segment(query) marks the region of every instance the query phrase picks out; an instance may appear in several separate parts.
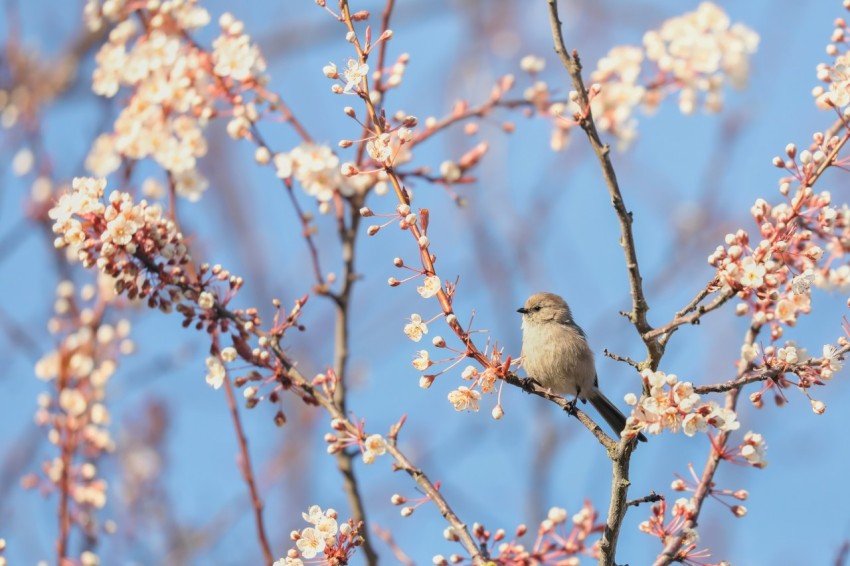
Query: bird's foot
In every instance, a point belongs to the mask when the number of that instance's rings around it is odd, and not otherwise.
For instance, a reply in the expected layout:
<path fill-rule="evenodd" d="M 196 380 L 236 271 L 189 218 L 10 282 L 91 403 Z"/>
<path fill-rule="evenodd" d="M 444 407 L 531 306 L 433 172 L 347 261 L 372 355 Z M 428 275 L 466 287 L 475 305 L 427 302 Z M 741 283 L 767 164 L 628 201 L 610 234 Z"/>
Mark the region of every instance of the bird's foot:
<path fill-rule="evenodd" d="M 564 405 L 564 409 L 568 414 L 572 416 L 576 416 L 576 404 L 579 397 L 576 397 L 569 401 Z"/>

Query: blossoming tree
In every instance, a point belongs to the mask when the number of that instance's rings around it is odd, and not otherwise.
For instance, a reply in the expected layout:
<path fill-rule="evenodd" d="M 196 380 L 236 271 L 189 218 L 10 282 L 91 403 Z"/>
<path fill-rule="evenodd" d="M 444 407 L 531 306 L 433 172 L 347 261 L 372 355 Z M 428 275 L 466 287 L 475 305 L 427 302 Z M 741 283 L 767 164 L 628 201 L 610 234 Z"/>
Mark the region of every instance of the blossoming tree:
<path fill-rule="evenodd" d="M 736 559 L 736 549 L 701 525 L 713 505 L 745 532 L 750 491 L 762 489 L 759 473 L 788 482 L 789 472 L 767 467 L 767 441 L 785 433 L 762 415 L 805 400 L 808 419 L 822 414 L 847 351 L 850 327 L 828 293 L 850 281 L 850 212 L 841 182 L 850 130 L 850 76 L 845 21 L 837 18 L 811 94 L 821 120 L 805 143 L 770 142 L 775 187 L 747 190 L 748 206 L 695 217 L 703 223 L 689 243 L 667 234 L 687 254 L 648 261 L 644 233 L 654 228 L 631 210 L 663 209 L 678 196 L 661 197 L 629 173 L 656 111 L 723 117 L 727 93 L 747 87 L 760 34 L 709 1 L 677 16 L 648 21 L 639 45 L 607 45 L 594 65 L 554 0 L 516 20 L 490 21 L 485 8 L 472 19 L 501 28 L 480 30 L 477 38 L 510 54 L 509 73 L 486 78 L 476 69 L 446 80 L 465 97 L 447 107 L 433 77 L 451 66 L 451 55 L 432 49 L 440 69 L 416 68 L 416 27 L 405 23 L 407 3 L 325 2 L 280 8 L 295 45 L 261 41 L 239 15 L 192 0 L 88 0 L 80 17 L 88 30 L 55 65 L 36 59 L 10 37 L 3 62 L 0 118 L 14 152 L 10 171 L 31 190 L 25 204 L 30 229 L 50 236 L 38 253 L 59 267 L 48 337 L 38 338 L 36 423 L 46 444 L 41 465 L 10 451 L 5 470 L 45 495 L 51 521 L 38 520 L 38 533 L 53 542 L 55 564 L 202 562 L 224 532 L 251 533 L 228 541 L 225 561 L 287 565 L 431 561 L 436 564 L 720 563 Z M 565 293 L 580 313 L 599 317 L 606 331 L 590 331 L 604 390 L 621 388 L 630 415 L 622 435 L 611 438 L 591 414 L 524 375 L 517 321 L 501 325 L 501 316 L 541 284 Z M 226 513 L 194 531 L 171 512 L 166 445 L 188 457 L 190 475 L 223 490 L 223 475 L 237 471 L 239 502 L 218 501 Z M 237 463 L 213 474 L 196 460 L 206 437 L 169 441 L 169 418 L 221 397 L 209 423 L 226 422 L 238 451 Z M 519 157 L 534 143 L 558 173 L 542 183 L 562 183 L 579 154 L 595 165 L 582 180 L 581 198 L 598 201 L 591 214 L 572 202 L 552 217 L 557 195 L 530 187 L 543 165 Z M 51 105 L 75 95 L 75 77 L 86 84 L 86 100 L 106 100 L 75 141 L 50 139 Z M 548 55 L 513 56 L 523 32 L 546 33 Z M 160 375 L 169 394 L 127 406 L 120 395 L 132 387 L 154 392 Z M 26 557 L 24 529 L 9 529 L 0 549 Z M 332 62 L 300 61 L 298 42 L 315 46 Z M 433 463 L 427 451 L 449 436 L 461 444 Z M 821 307 L 825 336 L 797 328 Z M 611 280 L 612 300 L 600 298 L 589 270 Z M 706 364 L 686 355 L 721 335 Z M 687 275 L 667 298 L 665 267 Z M 54 154 L 85 144 L 72 168 Z M 8 322 L 4 336 L 22 344 L 29 333 Z M 318 42 L 295 23 L 297 17 L 327 34 Z M 145 357 L 144 379 L 132 381 L 132 358 Z M 171 336 L 192 335 L 185 355 Z M 423 10 L 442 19 L 450 8 L 429 6 Z M 650 440 L 635 453 L 635 438 L 643 432 Z M 30 288 L 28 299 L 43 304 L 47 297 Z M 218 220 L 204 205 L 221 202 Z M 735 465 L 747 475 L 722 475 Z M 186 330 L 169 335 L 177 318 Z M 594 299 L 582 305 L 577 288 Z"/>

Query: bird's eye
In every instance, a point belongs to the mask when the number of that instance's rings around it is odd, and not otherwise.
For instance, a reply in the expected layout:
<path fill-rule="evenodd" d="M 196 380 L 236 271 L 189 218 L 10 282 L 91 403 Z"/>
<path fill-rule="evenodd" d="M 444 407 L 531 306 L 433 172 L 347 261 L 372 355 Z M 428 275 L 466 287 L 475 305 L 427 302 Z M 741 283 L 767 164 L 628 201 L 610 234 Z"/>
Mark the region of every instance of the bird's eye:
<path fill-rule="evenodd" d="M 542 307 L 539 305 L 537 306 L 535 306 L 532 310 L 536 311 L 534 312 L 540 311 Z"/>

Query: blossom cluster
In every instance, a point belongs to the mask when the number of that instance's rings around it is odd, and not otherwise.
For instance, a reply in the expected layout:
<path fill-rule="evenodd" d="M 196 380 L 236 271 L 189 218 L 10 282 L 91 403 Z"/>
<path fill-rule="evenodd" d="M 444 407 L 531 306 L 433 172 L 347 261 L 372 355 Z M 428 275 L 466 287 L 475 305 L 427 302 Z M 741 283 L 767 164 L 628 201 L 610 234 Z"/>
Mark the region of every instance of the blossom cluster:
<path fill-rule="evenodd" d="M 107 500 L 107 484 L 100 474 L 98 459 L 114 450 L 115 444 L 109 429 L 111 415 L 107 405 L 106 387 L 117 368 L 119 357 L 133 353 L 134 345 L 129 336 L 131 323 L 124 318 L 112 324 L 106 319 L 115 297 L 108 277 L 102 275 L 98 285 L 88 284 L 77 290 L 71 281 L 63 281 L 57 286 L 54 307 L 55 315 L 49 322 L 50 333 L 60 336 L 56 348 L 43 355 L 35 365 L 35 375 L 49 386 L 49 391 L 39 394 L 35 422 L 46 429 L 48 441 L 57 447 L 60 454 L 42 463 L 43 478 L 31 473 L 22 480 L 25 487 L 37 488 L 46 493 L 59 493 L 59 497 L 69 501 L 68 522 L 80 527 L 88 537 L 96 538 L 101 525 L 94 515 L 95 511 L 104 507 Z"/>
<path fill-rule="evenodd" d="M 822 86 L 818 86 L 812 90 L 818 106 L 824 109 L 830 109 L 834 108 L 846 114 L 850 103 L 850 54 L 846 20 L 842 18 L 837 18 L 834 23 L 834 29 L 826 49 L 827 54 L 834 57 L 832 64 L 821 63 L 817 67 L 817 78 L 827 84 L 827 90 Z"/>
<path fill-rule="evenodd" d="M 135 203 L 128 193 L 113 190 L 107 199 L 103 199 L 106 183 L 104 179 L 75 178 L 69 192 L 63 193 L 48 215 L 54 220 L 53 231 L 60 236 L 54 241 L 57 247 L 68 246 L 75 250 L 78 258 L 85 267 L 97 267 L 111 282 L 114 291 L 131 299 L 146 300 L 147 306 L 167 312 L 175 309 L 184 317 L 183 326 L 194 325 L 209 332 L 228 331 L 236 321 L 236 332 L 233 336 L 234 346 L 224 348 L 219 355 L 226 362 L 234 361 L 238 355 L 250 362 L 272 366 L 268 338 L 263 338 L 265 347 L 252 350 L 247 343 L 247 333 L 261 323 L 255 309 L 238 310 L 233 313 L 233 318 L 221 316 L 219 309 L 226 306 L 242 286 L 242 280 L 219 265 L 193 265 L 181 233 L 173 221 L 165 217 L 159 204 L 149 205 L 145 200 Z M 207 360 L 207 382 L 217 389 L 224 380 L 224 367 L 216 357 Z M 248 387 L 243 392 L 250 405 L 256 404 L 256 388 Z M 299 309 L 296 308 L 286 323 L 278 329 L 282 334 L 284 327 L 293 325 Z M 241 378 L 236 385 L 243 385 L 249 378 Z M 252 374 L 250 379 L 260 379 L 259 374 Z"/>
<path fill-rule="evenodd" d="M 739 518 L 746 516 L 748 511 L 746 507 L 739 502 L 746 501 L 749 496 L 748 491 L 743 489 L 733 490 L 716 488 L 713 483 L 707 492 L 715 499 L 726 505 L 735 516 Z M 697 476 L 692 466 L 689 467 L 693 481 L 690 482 L 677 475 L 677 479 L 672 482 L 671 487 L 674 491 L 681 492 L 689 492 L 696 493 L 700 488 L 700 480 Z M 679 499 L 678 501 L 685 505 L 690 505 L 690 501 Z M 734 501 L 731 504 L 727 501 L 730 499 Z M 748 433 L 747 438 L 753 433 Z"/>
<path fill-rule="evenodd" d="M 645 390 L 649 392 L 639 399 L 633 394 L 627 394 L 626 403 L 635 407 L 627 420 L 627 425 L 622 434 L 626 437 L 634 437 L 642 430 L 658 435 L 665 429 L 675 432 L 682 430 L 688 437 L 707 430 L 708 425 L 723 431 L 737 430 L 740 426 L 734 411 L 720 406 L 714 401 L 703 403 L 690 382 L 679 381 L 676 375 L 647 369 L 641 372 L 641 377 Z"/>
<path fill-rule="evenodd" d="M 183 325 L 205 330 L 211 334 L 232 330 L 233 345 L 214 349 L 216 354 L 207 358 L 207 383 L 216 389 L 222 386 L 226 373 L 225 364 L 240 358 L 257 367 L 270 370 L 266 376 L 255 370 L 234 379 L 237 388 L 254 381 L 260 384 L 245 387 L 242 392 L 248 407 L 252 408 L 265 397 L 259 394 L 262 384 L 275 382 L 268 399 L 273 402 L 280 402 L 278 391 L 293 387 L 281 360 L 271 352 L 272 344 L 268 335 L 259 335 L 257 348 L 248 344 L 249 333 L 258 333 L 261 322 L 256 309 L 238 309 L 226 315 L 221 311 L 241 288 L 243 281 L 219 265 L 193 265 L 181 233 L 173 221 L 163 216 L 160 204 L 149 205 L 145 200 L 135 203 L 128 193 L 113 190 L 104 203 L 105 179 L 75 178 L 69 191 L 62 195 L 48 214 L 54 221 L 53 229 L 59 236 L 55 241 L 56 247 L 71 246 L 85 267 L 97 266 L 102 274 L 110 279 L 114 291 L 133 299 L 146 300 L 148 306 L 167 312 L 177 310 L 184 318 Z M 276 300 L 277 312 L 271 334 L 281 336 L 287 328 L 295 326 L 305 299 L 296 302 L 295 307 L 285 317 Z M 274 420 L 281 425 L 286 421 L 282 411 L 278 411 Z M 311 395 L 299 389 L 298 393 L 306 400 Z"/>
<path fill-rule="evenodd" d="M 739 448 L 739 454 L 748 464 L 758 468 L 763 468 L 767 466 L 766 453 L 767 446 L 762 435 L 750 431 L 745 434 L 742 442 Z"/>
<path fill-rule="evenodd" d="M 132 16 L 136 8 L 123 2 L 87 3 L 86 12 L 90 27 L 97 28 L 112 23 L 108 39 L 96 54 L 92 88 L 97 95 L 112 98 L 124 87 L 131 89 L 131 93 L 115 122 L 113 131 L 96 138 L 86 162 L 86 167 L 93 175 L 106 176 L 119 169 L 123 160 L 151 158 L 168 173 L 177 194 L 193 201 L 198 200 L 209 183 L 197 170 L 197 159 L 207 154 L 207 142 L 203 131 L 210 118 L 231 111 L 235 118 L 246 121 L 259 115 L 258 106 L 269 101 L 263 91 L 265 63 L 258 48 L 244 32 L 244 25 L 227 12 L 218 21 L 223 32 L 214 40 L 211 52 L 202 48 L 187 35 L 209 24 L 210 14 L 194 0 L 169 0 L 147 4 L 141 25 Z M 256 94 L 254 102 L 245 101 L 247 91 Z M 224 111 L 215 105 L 224 100 Z"/>
<path fill-rule="evenodd" d="M 639 530 L 647 534 L 659 538 L 662 544 L 666 544 L 669 538 L 682 532 L 685 528 L 686 522 L 695 520 L 698 512 L 697 506 L 693 498 L 683 498 L 676 499 L 670 510 L 671 518 L 667 521 L 667 514 L 668 506 L 666 500 L 662 500 L 652 505 L 650 518 L 639 524 Z M 698 533 L 695 529 L 691 528 L 685 531 L 680 550 L 677 555 L 677 559 L 686 564 L 702 564 L 710 555 L 706 549 L 696 550 L 700 539 Z"/>
<path fill-rule="evenodd" d="M 491 559 L 500 564 L 509 564 L 517 566 L 549 565 L 577 566 L 582 556 L 598 558 L 598 540 L 590 540 L 591 535 L 600 534 L 604 529 L 604 524 L 597 523 L 598 515 L 590 502 L 586 501 L 578 512 L 570 517 L 565 508 L 552 507 L 537 528 L 537 534 L 532 545 L 526 545 L 518 541 L 528 533 L 527 525 L 520 525 L 516 530 L 513 538 L 508 540 L 506 531 L 499 529 L 492 533 L 482 525 L 477 523 L 473 527 L 473 535 L 482 547 L 488 548 Z M 446 556 L 438 555 L 433 557 L 433 563 L 439 566 L 460 563 L 463 559 L 458 555 Z M 444 530 L 444 539 L 454 542 L 459 540 L 455 528 L 449 527 Z"/>
<path fill-rule="evenodd" d="M 809 396 L 808 390 L 814 385 L 820 385 L 832 379 L 833 375 L 842 368 L 843 353 L 848 343 L 843 337 L 839 342 L 841 349 L 832 344 L 827 344 L 822 347 L 822 356 L 818 358 L 812 357 L 805 348 L 798 346 L 794 341 L 787 341 L 780 348 L 770 344 L 762 349 L 756 345 L 743 345 L 741 352 L 741 357 L 753 367 L 750 373 L 772 370 L 777 372 L 777 377 L 766 382 L 764 388 L 751 394 L 750 401 L 759 409 L 763 404 L 762 397 L 766 391 L 774 387 L 784 388 L 792 384 L 786 375 L 792 373 L 798 375 L 798 381 L 793 384 Z M 825 403 L 810 398 L 813 411 L 817 414 L 822 414 L 826 408 Z"/>
<path fill-rule="evenodd" d="M 637 135 L 635 109 L 641 105 L 646 111 L 654 111 L 666 97 L 678 92 L 678 106 L 684 114 L 695 112 L 702 95 L 705 111 L 718 112 L 722 106 L 722 90 L 727 81 L 735 88 L 743 87 L 749 72 L 749 57 L 757 50 L 759 39 L 754 31 L 739 23 L 732 24 L 727 14 L 713 2 L 702 2 L 695 11 L 665 21 L 659 28 L 645 33 L 642 47 L 625 45 L 615 47 L 599 61 L 590 78 L 592 85 L 588 93 L 596 128 L 614 135 L 621 149 L 627 148 Z M 572 93 L 568 100 L 554 101 L 547 83 L 538 79 L 524 92 L 524 98 L 542 115 L 554 118 L 551 146 L 555 151 L 566 147 L 570 130 L 576 123 L 572 117 L 585 111 L 576 104 L 576 94 Z M 535 76 L 543 69 L 542 59 L 528 57 L 523 59 L 522 68 Z M 641 77 L 645 62 L 651 63 L 654 68 L 643 74 L 652 76 L 648 80 Z"/>
<path fill-rule="evenodd" d="M 19 124 L 30 125 L 39 119 L 44 108 L 71 85 L 76 75 L 78 62 L 71 56 L 58 57 L 52 53 L 41 53 L 31 43 L 11 38 L 3 46 L 3 89 L 0 98 L 0 129 L 10 129 Z"/>
<path fill-rule="evenodd" d="M 488 364 L 481 372 L 476 366 L 468 365 L 461 374 L 463 380 L 472 382 L 468 385 L 462 385 L 448 393 L 448 400 L 457 411 L 467 411 L 477 412 L 480 408 L 481 395 L 494 392 L 501 372 L 506 371 L 511 362 L 502 360 L 503 350 L 496 348 L 489 349 L 489 344 L 485 355 L 489 357 Z M 467 353 L 449 348 L 442 336 L 433 336 L 432 345 L 438 348 L 453 350 L 458 355 L 444 360 L 432 360 L 429 350 L 418 350 L 412 362 L 413 367 L 421 372 L 426 372 L 433 366 L 444 363 L 449 364 L 437 373 L 426 373 L 420 377 L 420 387 L 424 389 L 430 388 L 436 377 L 451 370 L 467 357 Z M 432 321 L 424 321 L 419 314 L 413 313 L 404 328 L 404 333 L 415 342 L 419 342 L 428 331 L 428 324 Z M 440 280 L 436 275 L 426 275 L 421 286 L 416 289 L 423 298 L 431 298 L 443 289 Z M 492 412 L 493 419 L 501 419 L 504 414 L 501 404 L 497 403 Z M 450 325 L 456 322 L 455 314 L 450 314 L 445 317 Z M 394 263 L 399 267 L 404 267 L 403 262 L 398 257 Z M 447 283 L 447 294 L 451 294 L 452 287 Z"/>
<path fill-rule="evenodd" d="M 326 204 L 319 209 L 326 212 L 328 203 L 337 193 L 345 197 L 353 196 L 358 188 L 363 188 L 354 181 L 342 175 L 338 157 L 329 146 L 303 142 L 289 152 L 281 152 L 274 155 L 273 160 L 277 176 L 282 179 L 289 179 L 294 177 L 308 195 L 317 199 L 320 204 Z"/>
<path fill-rule="evenodd" d="M 159 9 L 150 9 L 144 30 L 131 16 L 131 8 L 120 1 L 101 5 L 90 1 L 87 6 L 90 27 L 101 27 L 109 20 L 114 26 L 96 56 L 92 87 L 94 93 L 107 97 L 114 97 L 123 85 L 134 90 L 116 120 L 113 132 L 103 134 L 95 141 L 86 163 L 87 168 L 93 175 L 106 176 L 119 168 L 122 158 L 137 160 L 150 157 L 172 174 L 178 194 L 196 201 L 207 184 L 196 171 L 196 159 L 206 154 L 207 144 L 202 132 L 203 123 L 213 115 L 213 102 L 209 94 L 211 81 L 205 54 L 186 40 L 183 33 L 205 26 L 209 21 L 210 15 L 193 0 L 159 3 Z"/>
<path fill-rule="evenodd" d="M 485 394 L 494 392 L 497 379 L 496 370 L 492 367 L 485 368 L 483 371 L 479 371 L 477 367 L 470 365 L 465 368 L 461 375 L 462 379 L 473 382 L 468 386 L 461 386 L 452 391 L 448 395 L 448 399 L 456 411 L 470 410 L 476 413 L 479 409 L 479 401 L 483 392 Z"/>
<path fill-rule="evenodd" d="M 223 33 L 213 41 L 213 48 L 212 57 L 214 66 L 213 71 L 218 77 L 227 78 L 241 82 L 265 82 L 264 73 L 266 69 L 266 63 L 257 45 L 252 43 L 249 35 L 244 32 L 244 26 L 242 22 L 234 18 L 232 14 L 225 12 L 218 20 Z"/>
<path fill-rule="evenodd" d="M 744 87 L 749 71 L 749 56 L 756 51 L 759 41 L 758 34 L 741 23 L 732 24 L 727 14 L 719 7 L 711 2 L 702 2 L 696 10 L 668 20 L 657 30 L 646 33 L 643 40 L 647 58 L 656 64 L 661 74 L 659 81 L 672 85 L 679 91 L 679 108 L 685 114 L 695 111 L 699 93 L 704 93 L 706 110 L 717 111 L 722 107 L 722 87 L 727 79 L 736 88 Z M 657 102 L 650 99 L 650 105 Z"/>
<path fill-rule="evenodd" d="M 590 105 L 595 123 L 600 130 L 611 133 L 617 139 L 619 148 L 627 148 L 637 136 L 637 121 L 634 117 L 634 110 L 647 98 L 647 89 L 639 81 L 641 66 L 645 56 L 642 49 L 632 46 L 618 46 L 611 49 L 607 55 L 598 61 L 596 70 L 591 74 L 590 79 L 595 86 Z"/>
<path fill-rule="evenodd" d="M 708 258 L 709 263 L 717 268 L 717 281 L 726 296 L 736 295 L 745 301 L 738 308 L 738 314 L 743 315 L 749 312 L 757 325 L 770 325 L 773 341 L 783 335 L 782 325 L 793 326 L 800 315 L 811 311 L 811 285 L 826 287 L 841 284 L 842 269 L 833 263 L 845 254 L 843 239 L 850 231 L 850 215 L 831 207 L 831 194 L 826 191 L 815 193 L 805 181 L 825 159 L 823 150 L 800 152 L 798 164 L 796 147 L 790 145 L 785 149 L 790 160 L 774 159 L 777 166 L 794 170 L 801 180 L 801 186 L 789 200 L 790 179 L 781 179 L 780 190 L 787 202 L 772 206 L 763 199 L 758 199 L 750 211 L 759 226 L 761 240 L 752 244 L 748 232 L 742 229 L 726 235 L 725 246 L 719 246 Z M 819 262 L 825 255 L 824 249 L 829 252 L 828 266 L 820 266 Z M 833 143 L 815 135 L 816 140 L 828 147 Z"/>
<path fill-rule="evenodd" d="M 357 548 L 363 544 L 363 538 L 360 532 L 362 525 L 357 525 L 351 520 L 340 524 L 337 519 L 337 512 L 332 509 L 323 510 L 318 505 L 314 505 L 309 508 L 307 513 L 302 513 L 302 518 L 312 526 L 299 530 L 292 531 L 291 538 L 296 543 L 296 548 L 290 549 L 286 556 L 274 562 L 274 566 L 303 566 L 306 560 L 311 560 L 321 556 L 327 564 L 347 564 Z"/>
<path fill-rule="evenodd" d="M 57 247 L 72 246 L 77 250 L 78 258 L 85 267 L 97 266 L 100 270 L 115 279 L 116 289 L 132 298 L 149 298 L 149 305 L 169 309 L 173 301 L 181 298 L 174 288 L 167 292 L 164 283 L 175 283 L 185 276 L 184 269 L 191 259 L 181 234 L 174 222 L 164 216 L 161 206 L 148 204 L 145 200 L 135 203 L 129 193 L 113 190 L 104 203 L 105 179 L 79 178 L 73 180 L 70 190 L 62 195 L 48 214 L 54 220 L 53 231 L 60 236 L 54 241 Z M 152 284 L 150 278 L 155 276 L 160 280 Z"/>
<path fill-rule="evenodd" d="M 329 433 L 325 435 L 325 440 L 328 444 L 328 452 L 333 454 L 352 446 L 357 447 L 361 453 L 364 463 L 368 464 L 372 464 L 376 458 L 385 454 L 387 450 L 387 444 L 382 435 L 378 434 L 366 435 L 363 429 L 364 423 L 362 422 L 357 425 L 357 431 L 353 432 L 349 430 L 345 423 L 335 418 L 330 424 L 336 433 Z"/>
<path fill-rule="evenodd" d="M 739 315 L 751 314 L 755 326 L 770 325 L 771 340 L 782 338 L 784 326 L 793 326 L 800 315 L 811 311 L 811 286 L 845 289 L 850 281 L 850 268 L 846 259 L 850 234 L 850 209 L 844 204 L 840 209 L 832 205 L 832 195 L 827 191 L 814 192 L 812 186 L 827 168 L 839 164 L 830 157 L 839 151 L 843 142 L 838 136 L 815 133 L 810 148 L 799 152 L 794 144 L 787 144 L 784 157 L 775 157 L 772 164 L 792 174 L 779 180 L 779 189 L 783 202 L 773 205 L 762 199 L 757 200 L 750 211 L 758 225 L 761 238 L 757 243 L 752 243 L 748 232 L 742 229 L 726 235 L 725 246 L 719 246 L 708 258 L 709 263 L 717 268 L 716 282 L 725 296 L 736 295 L 744 301 L 736 307 Z"/>

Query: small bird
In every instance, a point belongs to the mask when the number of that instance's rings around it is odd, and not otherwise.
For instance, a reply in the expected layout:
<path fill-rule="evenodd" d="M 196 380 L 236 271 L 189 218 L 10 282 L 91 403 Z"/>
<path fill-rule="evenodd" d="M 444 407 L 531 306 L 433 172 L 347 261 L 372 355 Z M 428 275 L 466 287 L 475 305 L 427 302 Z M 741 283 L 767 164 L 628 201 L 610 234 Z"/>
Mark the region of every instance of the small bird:
<path fill-rule="evenodd" d="M 529 297 L 524 306 L 516 311 L 522 314 L 523 341 L 522 346 L 523 365 L 528 375 L 541 385 L 563 396 L 571 396 L 584 402 L 589 401 L 616 433 L 618 439 L 626 424 L 626 417 L 599 389 L 593 353 L 588 344 L 585 333 L 574 321 L 569 307 L 564 299 L 554 293 L 538 293 Z M 638 439 L 645 442 L 647 437 L 639 433 Z"/>

